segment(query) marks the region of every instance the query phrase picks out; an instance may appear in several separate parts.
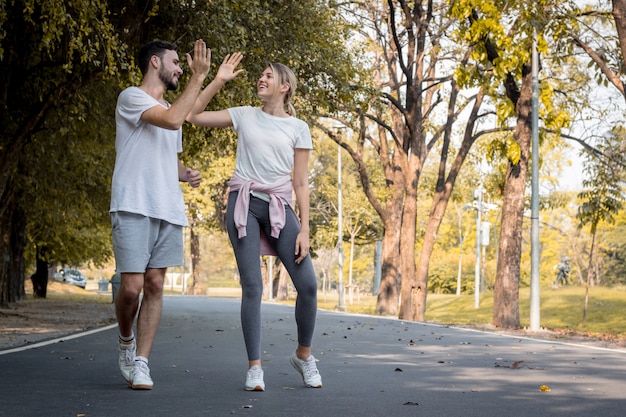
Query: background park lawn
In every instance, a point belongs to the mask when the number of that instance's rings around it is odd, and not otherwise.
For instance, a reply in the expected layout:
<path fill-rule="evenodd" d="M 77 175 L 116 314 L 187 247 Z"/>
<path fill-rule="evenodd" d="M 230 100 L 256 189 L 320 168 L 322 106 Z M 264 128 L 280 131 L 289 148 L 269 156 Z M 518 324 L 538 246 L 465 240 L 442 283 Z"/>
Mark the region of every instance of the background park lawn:
<path fill-rule="evenodd" d="M 550 288 L 541 288 L 540 324 L 542 328 L 567 332 L 586 333 L 597 336 L 614 336 L 618 338 L 626 338 L 626 327 L 624 317 L 626 313 L 626 288 L 590 287 L 586 326 L 582 323 L 586 288 L 578 286 L 569 286 L 556 289 Z M 480 297 L 479 308 L 475 308 L 474 294 L 456 296 L 452 294 L 429 294 L 427 298 L 426 321 L 444 324 L 487 326 L 492 322 L 493 304 L 493 292 L 483 292 Z M 351 305 L 346 295 L 345 302 L 348 312 L 371 314 L 375 313 L 376 296 L 361 296 L 359 301 L 355 296 Z M 522 288 L 519 293 L 520 301 L 520 320 L 522 326 L 527 327 L 530 321 L 530 288 Z M 336 292 L 333 296 L 320 294 L 318 307 L 333 310 L 338 305 Z"/>

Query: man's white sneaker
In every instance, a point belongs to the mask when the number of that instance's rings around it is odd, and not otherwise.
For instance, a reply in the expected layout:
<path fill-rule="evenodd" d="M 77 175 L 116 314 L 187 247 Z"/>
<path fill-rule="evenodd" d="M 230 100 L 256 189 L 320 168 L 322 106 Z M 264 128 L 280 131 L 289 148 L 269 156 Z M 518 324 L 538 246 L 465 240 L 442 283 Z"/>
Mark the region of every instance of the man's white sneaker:
<path fill-rule="evenodd" d="M 300 374 L 306 387 L 317 388 L 322 388 L 322 379 L 316 366 L 316 360 L 312 355 L 305 361 L 298 358 L 295 352 L 291 357 L 290 361 L 292 365 Z"/>
<path fill-rule="evenodd" d="M 126 382 L 130 382 L 130 375 L 135 363 L 136 347 L 135 338 L 129 343 L 125 343 L 120 340 L 118 344 L 118 361 L 120 370 Z"/>
<path fill-rule="evenodd" d="M 246 377 L 245 390 L 250 391 L 265 391 L 265 386 L 263 378 L 264 374 L 263 370 L 257 365 L 253 365 L 247 372 Z"/>
<path fill-rule="evenodd" d="M 153 382 L 150 376 L 150 371 L 147 363 L 141 360 L 136 360 L 133 368 L 130 374 L 129 386 L 133 389 L 138 390 L 151 390 L 153 386 Z"/>

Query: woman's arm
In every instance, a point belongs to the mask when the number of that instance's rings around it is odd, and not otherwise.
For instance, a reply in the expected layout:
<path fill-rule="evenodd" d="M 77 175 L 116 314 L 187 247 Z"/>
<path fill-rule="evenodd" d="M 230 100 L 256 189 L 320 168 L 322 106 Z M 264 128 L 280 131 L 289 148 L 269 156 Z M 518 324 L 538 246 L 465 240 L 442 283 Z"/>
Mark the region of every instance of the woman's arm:
<path fill-rule="evenodd" d="M 202 91 L 196 100 L 194 105 L 186 120 L 197 125 L 207 127 L 228 127 L 232 126 L 232 119 L 228 110 L 213 111 L 204 111 L 210 101 L 221 88 L 229 81 L 233 79 L 241 73 L 244 69 L 234 70 L 244 56 L 238 52 L 231 55 L 227 55 L 225 58 L 212 82 Z"/>
<path fill-rule="evenodd" d="M 309 253 L 310 248 L 309 235 L 310 231 L 309 226 L 309 206 L 310 202 L 309 197 L 308 174 L 308 162 L 310 149 L 295 149 L 294 162 L 293 183 L 299 214 L 301 224 L 301 228 L 296 240 L 295 254 L 298 256 L 295 263 L 300 263 Z"/>

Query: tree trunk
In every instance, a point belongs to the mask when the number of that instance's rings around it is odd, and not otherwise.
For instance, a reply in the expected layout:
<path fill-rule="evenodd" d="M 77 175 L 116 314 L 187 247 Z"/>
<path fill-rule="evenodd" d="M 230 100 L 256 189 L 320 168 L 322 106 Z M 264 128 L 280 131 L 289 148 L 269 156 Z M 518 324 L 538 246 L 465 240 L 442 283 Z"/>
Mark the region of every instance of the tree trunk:
<path fill-rule="evenodd" d="M 415 257 L 416 229 L 417 207 L 417 185 L 419 177 L 418 168 L 410 167 L 411 175 L 407 180 L 408 188 L 406 191 L 405 202 L 402 214 L 400 252 L 400 273 L 402 277 L 401 288 L 401 299 L 399 317 L 401 319 L 413 321 L 419 321 L 423 320 L 423 313 L 425 310 L 425 304 L 427 289 L 427 274 L 425 280 L 418 280 L 417 275 Z M 413 158 L 418 158 L 414 154 Z"/>
<path fill-rule="evenodd" d="M 31 279 L 33 288 L 33 294 L 35 298 L 46 298 L 47 296 L 48 273 L 48 269 L 49 265 L 45 260 L 43 255 L 46 250 L 38 247 L 37 252 L 36 269 L 35 273 L 31 275 Z"/>
<path fill-rule="evenodd" d="M 381 281 L 377 299 L 376 312 L 380 314 L 389 314 L 394 315 L 398 313 L 399 294 L 402 275 L 400 266 L 402 257 L 410 256 L 414 260 L 414 249 L 404 253 L 400 253 L 401 237 L 401 228 L 405 195 L 404 185 L 405 181 L 403 170 L 400 166 L 407 166 L 398 162 L 402 157 L 402 153 L 399 149 L 394 155 L 392 164 L 386 164 L 386 177 L 390 179 L 391 197 L 387 199 L 384 215 L 380 214 L 383 221 L 384 231 L 382 242 L 381 267 Z"/>
<path fill-rule="evenodd" d="M 531 124 L 532 102 L 532 73 L 526 69 L 523 75 L 520 95 L 516 105 L 516 109 L 518 117 L 514 137 L 520 148 L 520 159 L 515 163 L 509 161 L 503 195 L 502 215 L 496 278 L 494 293 L 493 324 L 499 328 L 515 329 L 520 327 L 519 310 L 519 294 L 520 264 L 523 238 L 522 234 L 523 216 L 525 205 L 525 193 L 532 131 Z"/>
<path fill-rule="evenodd" d="M 613 7 L 612 12 L 617 30 L 620 48 L 621 48 L 623 64 L 626 69 L 626 0 L 613 0 L 612 3 Z"/>
<path fill-rule="evenodd" d="M 398 308 L 400 281 L 400 272 L 398 267 L 400 255 L 399 249 L 400 239 L 400 228 L 396 225 L 386 224 L 382 241 L 381 272 L 381 281 L 377 298 L 376 311 L 379 314 L 389 314 L 393 315 L 397 314 Z"/>
<path fill-rule="evenodd" d="M 7 198 L 1 202 L 3 215 L 0 216 L 0 260 L 2 263 L 0 279 L 0 306 L 5 306 L 9 303 L 15 302 L 25 297 L 24 282 L 24 262 L 23 255 L 25 244 L 25 239 L 26 221 L 20 209 L 17 209 L 12 198 Z"/>
<path fill-rule="evenodd" d="M 589 293 L 589 288 L 592 282 L 594 273 L 593 262 L 597 229 L 596 230 L 597 225 L 592 225 L 591 236 L 592 237 L 589 258 L 585 288 L 585 293 L 583 313 L 582 324 L 584 326 L 586 326 L 586 321 L 588 309 Z"/>
<path fill-rule="evenodd" d="M 449 113 L 440 159 L 439 170 L 436 188 L 429 215 L 415 274 L 409 286 L 403 279 L 402 296 L 402 303 L 400 318 L 415 321 L 425 321 L 426 304 L 428 288 L 428 271 L 432 253 L 436 243 L 438 230 L 443 220 L 453 188 L 461 168 L 476 138 L 473 135 L 474 129 L 483 99 L 482 91 L 477 95 L 465 129 L 463 140 L 446 178 L 448 156 L 452 134 L 452 126 L 454 122 L 454 110 L 458 89 L 457 84 L 453 83 L 454 89 L 449 106 Z M 415 211 L 413 217 L 413 236 L 415 236 Z"/>
<path fill-rule="evenodd" d="M 200 281 L 199 272 L 197 267 L 200 262 L 201 258 L 200 243 L 200 236 L 195 232 L 194 223 L 196 222 L 192 222 L 189 227 L 190 235 L 190 246 L 191 268 L 191 283 L 187 286 L 190 290 L 190 293 L 195 295 L 203 293 L 202 292 L 199 285 Z"/>

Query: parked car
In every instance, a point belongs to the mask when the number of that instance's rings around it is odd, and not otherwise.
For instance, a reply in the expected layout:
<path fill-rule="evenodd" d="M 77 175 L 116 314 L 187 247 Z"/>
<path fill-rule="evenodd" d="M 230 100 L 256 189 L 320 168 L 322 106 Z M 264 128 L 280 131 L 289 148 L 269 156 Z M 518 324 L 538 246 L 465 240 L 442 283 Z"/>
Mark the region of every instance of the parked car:
<path fill-rule="evenodd" d="M 55 281 L 59 281 L 80 287 L 84 289 L 86 286 L 87 280 L 85 276 L 81 272 L 76 269 L 72 268 L 62 268 L 54 274 L 53 278 Z"/>

